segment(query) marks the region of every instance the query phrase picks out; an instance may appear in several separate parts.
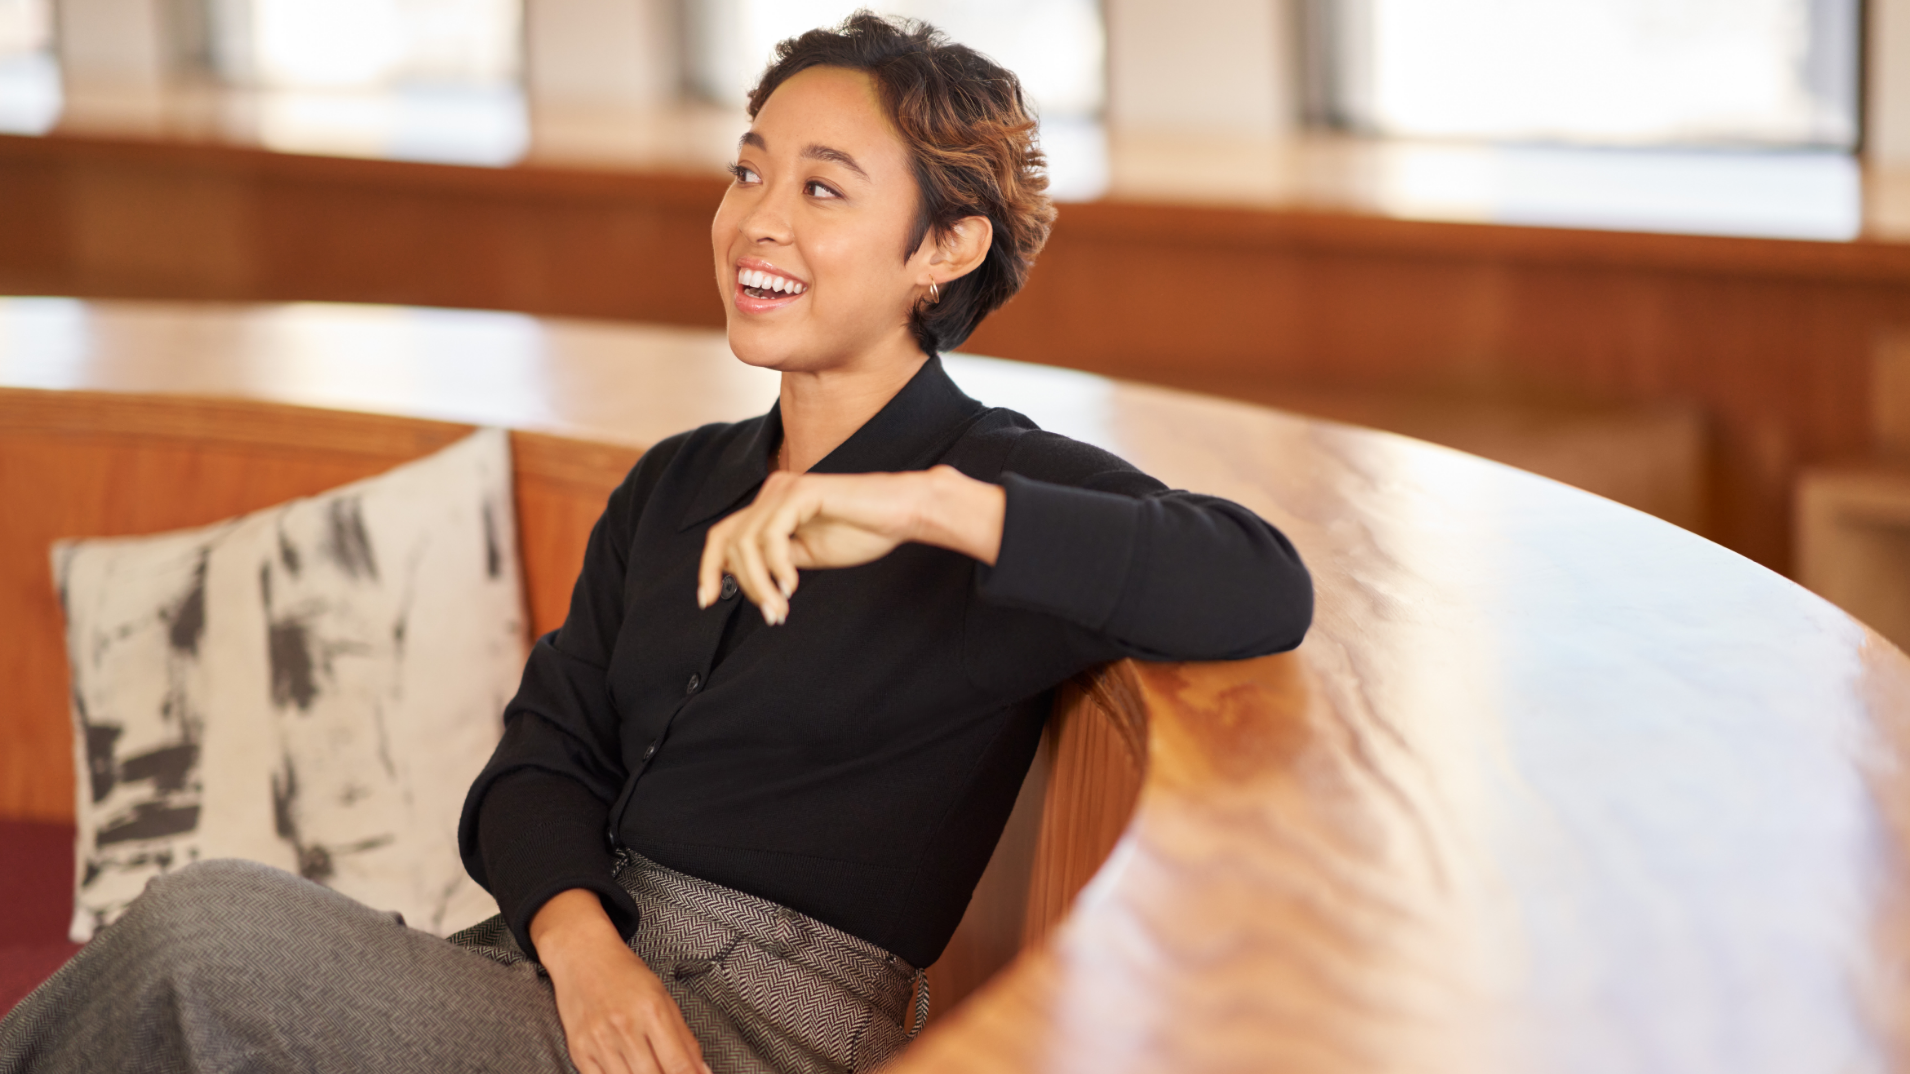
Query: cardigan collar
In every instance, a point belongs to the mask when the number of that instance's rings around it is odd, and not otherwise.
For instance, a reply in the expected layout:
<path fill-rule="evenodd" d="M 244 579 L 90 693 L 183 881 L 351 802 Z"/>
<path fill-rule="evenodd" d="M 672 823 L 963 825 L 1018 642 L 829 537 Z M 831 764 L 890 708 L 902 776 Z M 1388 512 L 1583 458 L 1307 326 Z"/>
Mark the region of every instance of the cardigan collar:
<path fill-rule="evenodd" d="M 964 394 L 947 375 L 939 356 L 931 356 L 905 386 L 858 430 L 809 471 L 842 474 L 918 470 L 933 465 L 986 407 Z M 679 528 L 687 529 L 732 509 L 767 478 L 771 459 L 782 438 L 780 400 L 764 415 L 739 424 L 737 434 L 722 448 L 714 466 L 691 504 Z"/>

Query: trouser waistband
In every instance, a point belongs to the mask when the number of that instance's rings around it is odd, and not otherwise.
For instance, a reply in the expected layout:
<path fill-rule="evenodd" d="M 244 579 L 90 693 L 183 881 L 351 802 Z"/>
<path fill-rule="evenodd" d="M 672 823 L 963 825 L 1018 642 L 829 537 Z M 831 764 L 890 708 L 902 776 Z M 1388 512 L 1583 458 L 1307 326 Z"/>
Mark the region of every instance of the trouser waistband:
<path fill-rule="evenodd" d="M 929 993 L 925 972 L 881 947 L 780 904 L 669 868 L 629 849 L 620 849 L 612 872 L 617 884 L 628 892 L 641 910 L 646 901 L 657 899 L 704 917 L 774 954 L 826 976 L 900 1024 L 907 1025 L 912 1038 L 928 1017 Z"/>

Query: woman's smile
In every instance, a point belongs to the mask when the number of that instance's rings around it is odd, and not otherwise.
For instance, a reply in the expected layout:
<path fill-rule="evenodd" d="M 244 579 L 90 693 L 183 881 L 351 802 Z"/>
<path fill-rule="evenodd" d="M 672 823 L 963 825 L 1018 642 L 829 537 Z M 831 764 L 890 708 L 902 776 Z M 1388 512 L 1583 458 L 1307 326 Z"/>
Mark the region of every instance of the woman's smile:
<path fill-rule="evenodd" d="M 795 303 L 809 290 L 809 284 L 769 262 L 757 258 L 743 257 L 735 263 L 735 282 L 733 303 L 738 311 L 745 314 L 760 314 L 784 308 Z"/>

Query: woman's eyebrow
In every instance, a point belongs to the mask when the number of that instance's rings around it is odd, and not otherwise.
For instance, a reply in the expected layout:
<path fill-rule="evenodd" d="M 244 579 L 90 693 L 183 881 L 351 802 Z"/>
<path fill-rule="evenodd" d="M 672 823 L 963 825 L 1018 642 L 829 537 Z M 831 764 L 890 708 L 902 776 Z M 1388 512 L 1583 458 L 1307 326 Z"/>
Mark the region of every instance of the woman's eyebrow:
<path fill-rule="evenodd" d="M 865 170 L 861 168 L 853 156 L 845 151 L 818 144 L 812 144 L 804 148 L 800 155 L 802 158 L 826 161 L 839 164 L 849 169 L 865 180 L 870 179 Z M 739 148 L 743 146 L 752 146 L 767 152 L 768 148 L 765 139 L 756 131 L 748 131 L 739 138 Z"/>
<path fill-rule="evenodd" d="M 865 180 L 869 179 L 867 173 L 861 168 L 852 155 L 844 151 L 817 144 L 812 144 L 804 148 L 800 155 L 804 158 L 833 162 L 844 166 Z"/>

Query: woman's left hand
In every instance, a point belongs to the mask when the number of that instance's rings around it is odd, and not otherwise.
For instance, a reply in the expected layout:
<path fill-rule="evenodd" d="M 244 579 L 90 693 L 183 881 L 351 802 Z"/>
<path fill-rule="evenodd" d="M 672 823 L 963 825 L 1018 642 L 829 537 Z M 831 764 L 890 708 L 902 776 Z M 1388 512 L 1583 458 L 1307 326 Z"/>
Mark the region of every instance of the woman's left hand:
<path fill-rule="evenodd" d="M 720 597 L 722 574 L 729 573 L 771 626 L 786 621 L 801 569 L 850 567 L 878 560 L 900 544 L 913 541 L 948 548 L 992 565 L 999 553 L 1006 497 L 1002 487 L 969 478 L 947 465 L 925 471 L 850 475 L 771 473 L 752 504 L 716 523 L 708 534 L 698 573 L 698 605 L 707 608 Z"/>

